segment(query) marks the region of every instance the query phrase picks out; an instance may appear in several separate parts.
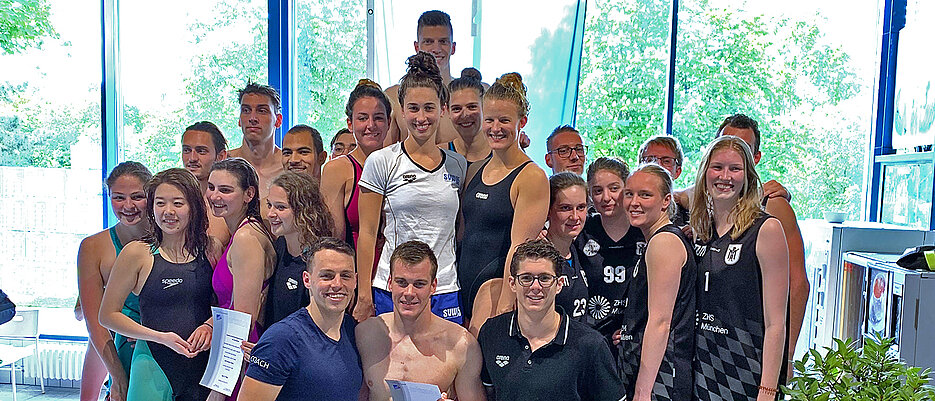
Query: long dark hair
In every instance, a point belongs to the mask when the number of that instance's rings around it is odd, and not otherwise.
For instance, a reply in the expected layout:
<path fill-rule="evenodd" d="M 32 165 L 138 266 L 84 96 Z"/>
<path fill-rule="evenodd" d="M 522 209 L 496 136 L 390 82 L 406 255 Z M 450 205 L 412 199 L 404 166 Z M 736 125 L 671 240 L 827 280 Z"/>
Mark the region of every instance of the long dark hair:
<path fill-rule="evenodd" d="M 189 223 L 185 231 L 184 250 L 197 259 L 204 258 L 208 243 L 208 220 L 206 208 L 198 181 L 188 170 L 180 168 L 171 168 L 158 173 L 146 184 L 145 189 L 147 197 L 147 207 L 146 214 L 150 224 L 150 232 L 142 239 L 153 248 L 158 248 L 163 240 L 163 233 L 161 228 L 157 225 L 154 213 L 155 191 L 161 184 L 169 184 L 180 190 L 185 198 L 190 210 Z"/>
<path fill-rule="evenodd" d="M 244 159 L 239 157 L 233 157 L 217 162 L 212 166 L 211 171 L 223 170 L 228 172 L 234 176 L 240 189 L 244 191 L 252 187 L 256 190 L 253 197 L 247 204 L 246 216 L 249 221 L 259 226 L 260 230 L 268 236 L 272 241 L 272 234 L 268 232 L 263 222 L 260 210 L 259 180 L 256 171 L 252 165 Z"/>
<path fill-rule="evenodd" d="M 348 103 L 347 101 L 345 111 L 348 119 L 352 118 L 353 114 L 353 107 L 359 99 L 366 97 L 372 97 L 378 100 L 384 107 L 388 119 L 392 110 L 391 103 L 383 91 L 379 84 L 369 79 L 364 78 L 359 80 L 359 82 L 349 96 Z"/>

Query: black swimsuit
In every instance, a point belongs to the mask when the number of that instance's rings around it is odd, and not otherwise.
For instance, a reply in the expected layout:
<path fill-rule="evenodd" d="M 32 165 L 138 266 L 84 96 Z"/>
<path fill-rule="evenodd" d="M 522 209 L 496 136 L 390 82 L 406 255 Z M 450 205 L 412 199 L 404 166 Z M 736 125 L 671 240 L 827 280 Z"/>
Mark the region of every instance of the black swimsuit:
<path fill-rule="evenodd" d="M 187 340 L 194 330 L 205 322 L 211 315 L 211 308 L 214 298 L 211 284 L 212 270 L 210 263 L 203 255 L 190 262 L 178 264 L 169 262 L 156 252 L 151 272 L 139 293 L 142 326 L 161 332 L 173 332 L 179 335 L 183 340 Z M 205 400 L 211 390 L 198 384 L 208 362 L 208 352 L 202 352 L 193 358 L 188 358 L 161 344 L 154 342 L 149 343 L 153 357 L 165 373 L 172 387 L 175 401 Z"/>

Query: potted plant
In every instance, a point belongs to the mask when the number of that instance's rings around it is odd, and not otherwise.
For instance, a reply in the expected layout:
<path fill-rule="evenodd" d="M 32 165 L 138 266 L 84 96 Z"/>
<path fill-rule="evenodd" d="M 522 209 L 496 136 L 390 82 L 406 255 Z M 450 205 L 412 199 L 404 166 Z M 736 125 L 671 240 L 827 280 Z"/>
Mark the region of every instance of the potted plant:
<path fill-rule="evenodd" d="M 889 352 L 894 340 L 875 336 L 865 338 L 863 348 L 858 347 L 856 341 L 851 339 L 844 340 L 834 339 L 834 348 L 827 348 L 824 355 L 816 349 L 809 350 L 802 360 L 794 362 L 796 377 L 792 378 L 788 387 L 784 387 L 784 392 L 793 400 L 824 401 L 828 400 L 855 401 L 935 400 L 935 389 L 928 384 L 930 371 L 908 366 L 897 358 L 894 352 Z"/>

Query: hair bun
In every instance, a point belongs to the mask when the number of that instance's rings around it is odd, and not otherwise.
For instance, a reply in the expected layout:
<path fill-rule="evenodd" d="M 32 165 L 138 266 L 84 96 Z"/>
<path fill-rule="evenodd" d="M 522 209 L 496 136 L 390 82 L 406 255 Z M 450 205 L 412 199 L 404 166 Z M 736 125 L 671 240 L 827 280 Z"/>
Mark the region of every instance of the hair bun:
<path fill-rule="evenodd" d="M 438 67 L 434 56 L 426 52 L 421 51 L 407 59 L 408 68 L 407 73 L 409 75 L 419 75 L 440 76 L 440 71 Z"/>
<path fill-rule="evenodd" d="M 470 79 L 480 81 L 482 81 L 482 76 L 479 70 L 472 67 L 467 67 L 462 70 L 460 78 L 463 79 Z"/>
<path fill-rule="evenodd" d="M 358 82 L 355 88 L 356 90 L 356 87 L 367 86 L 375 88 L 381 91 L 382 91 L 382 87 L 377 83 L 367 78 L 363 78 L 358 81 Z"/>
<path fill-rule="evenodd" d="M 501 83 L 501 85 L 514 89 L 525 97 L 527 93 L 526 88 L 522 81 L 522 78 L 520 74 L 516 72 L 510 72 L 502 75 L 497 81 Z"/>

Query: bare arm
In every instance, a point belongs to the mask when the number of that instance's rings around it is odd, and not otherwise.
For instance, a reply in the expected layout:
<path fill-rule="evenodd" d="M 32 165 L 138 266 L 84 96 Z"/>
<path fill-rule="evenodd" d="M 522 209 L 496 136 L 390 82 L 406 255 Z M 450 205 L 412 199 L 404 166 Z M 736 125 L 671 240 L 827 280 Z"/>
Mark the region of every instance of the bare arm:
<path fill-rule="evenodd" d="M 248 229 L 239 230 L 235 233 L 233 241 L 228 252 L 228 263 L 233 279 L 232 304 L 230 308 L 251 315 L 251 323 L 255 323 L 259 312 L 262 286 L 266 270 L 266 260 L 264 248 L 258 236 L 263 234 L 258 233 L 251 227 L 244 227 Z"/>
<path fill-rule="evenodd" d="M 104 284 L 100 269 L 102 261 L 100 260 L 103 250 L 95 246 L 94 236 L 83 240 L 79 246 L 78 257 L 79 301 L 82 305 L 90 341 L 92 345 L 100 356 L 108 372 L 113 379 L 114 392 L 122 398 L 126 397 L 128 381 L 125 371 L 118 356 L 113 337 L 109 331 L 101 325 L 98 319 L 104 292 Z"/>
<path fill-rule="evenodd" d="M 789 259 L 788 250 L 780 221 L 773 219 L 768 219 L 760 228 L 756 246 L 756 253 L 760 264 L 763 295 L 764 320 L 765 326 L 763 350 L 762 372 L 760 386 L 771 388 L 777 388 L 778 377 L 782 361 L 782 353 L 785 341 L 785 330 L 786 302 L 788 297 Z M 759 394 L 758 400 L 775 400 L 775 394 L 771 395 L 761 390 Z"/>
<path fill-rule="evenodd" d="M 237 399 L 243 401 L 272 401 L 276 399 L 281 390 L 282 386 L 278 386 L 261 382 L 246 375 L 243 379 L 239 394 Z"/>
<path fill-rule="evenodd" d="M 375 254 L 375 247 L 378 231 L 383 199 L 383 195 L 361 187 L 358 203 L 358 211 L 360 222 L 360 230 L 358 238 L 357 254 L 358 280 L 358 301 L 353 313 L 356 320 L 360 322 L 372 316 L 374 312 L 371 279 Z"/>
<path fill-rule="evenodd" d="M 546 220 L 549 206 L 549 183 L 543 171 L 535 165 L 527 165 L 518 175 L 514 185 L 516 195 L 513 205 L 515 213 L 513 219 L 511 229 L 511 242 L 503 272 L 503 283 L 508 283 L 509 271 L 509 265 L 516 247 L 527 240 L 537 238 Z M 515 301 L 511 291 L 508 285 L 503 285 L 498 302 L 497 314 L 502 314 L 513 309 Z"/>
<path fill-rule="evenodd" d="M 463 401 L 487 401 L 486 393 L 480 377 L 483 361 L 482 354 L 478 343 L 472 335 L 466 332 L 464 336 L 467 343 L 465 360 L 456 377 L 454 384 L 458 400 Z"/>
<path fill-rule="evenodd" d="M 343 158 L 338 158 L 325 164 L 323 168 L 320 187 L 324 202 L 334 221 L 335 225 L 333 235 L 336 238 L 342 239 L 346 237 L 345 226 L 345 203 L 347 187 L 347 173 L 350 162 Z"/>
<path fill-rule="evenodd" d="M 398 99 L 398 85 L 394 85 L 386 89 L 384 92 L 390 102 L 392 109 L 390 115 L 390 120 L 388 130 L 384 142 L 384 146 L 389 146 L 397 142 L 402 142 L 405 138 L 401 129 L 402 126 L 405 126 L 404 120 L 402 124 L 398 121 L 403 119 L 402 114 L 402 109 Z"/>
<path fill-rule="evenodd" d="M 125 300 L 131 291 L 139 291 L 150 273 L 153 260 L 147 244 L 140 242 L 132 242 L 126 246 L 118 256 L 116 260 L 103 296 L 99 317 L 102 326 L 129 337 L 162 344 L 185 356 L 192 357 L 196 354 L 188 350 L 189 344 L 175 333 L 169 332 L 160 332 L 150 329 L 135 322 L 121 312 Z"/>
<path fill-rule="evenodd" d="M 650 400 L 653 386 L 666 350 L 672 317 L 679 288 L 681 270 L 687 260 L 687 256 L 681 241 L 676 235 L 664 232 L 653 237 L 647 247 L 646 254 L 648 293 L 648 319 L 642 343 L 639 374 L 636 380 L 634 400 Z"/>
<path fill-rule="evenodd" d="M 774 198 L 784 198 L 787 202 L 791 202 L 792 196 L 790 192 L 783 186 L 775 180 L 770 180 L 763 184 L 763 192 L 764 196 L 771 199 Z"/>
<path fill-rule="evenodd" d="M 789 359 L 793 357 L 797 341 L 801 330 L 810 291 L 810 283 L 808 282 L 806 270 L 803 239 L 797 223 L 795 212 L 785 198 L 779 197 L 770 199 L 766 206 L 767 212 L 777 218 L 781 224 L 787 242 L 789 263 L 789 322 L 790 326 L 788 342 Z"/>

